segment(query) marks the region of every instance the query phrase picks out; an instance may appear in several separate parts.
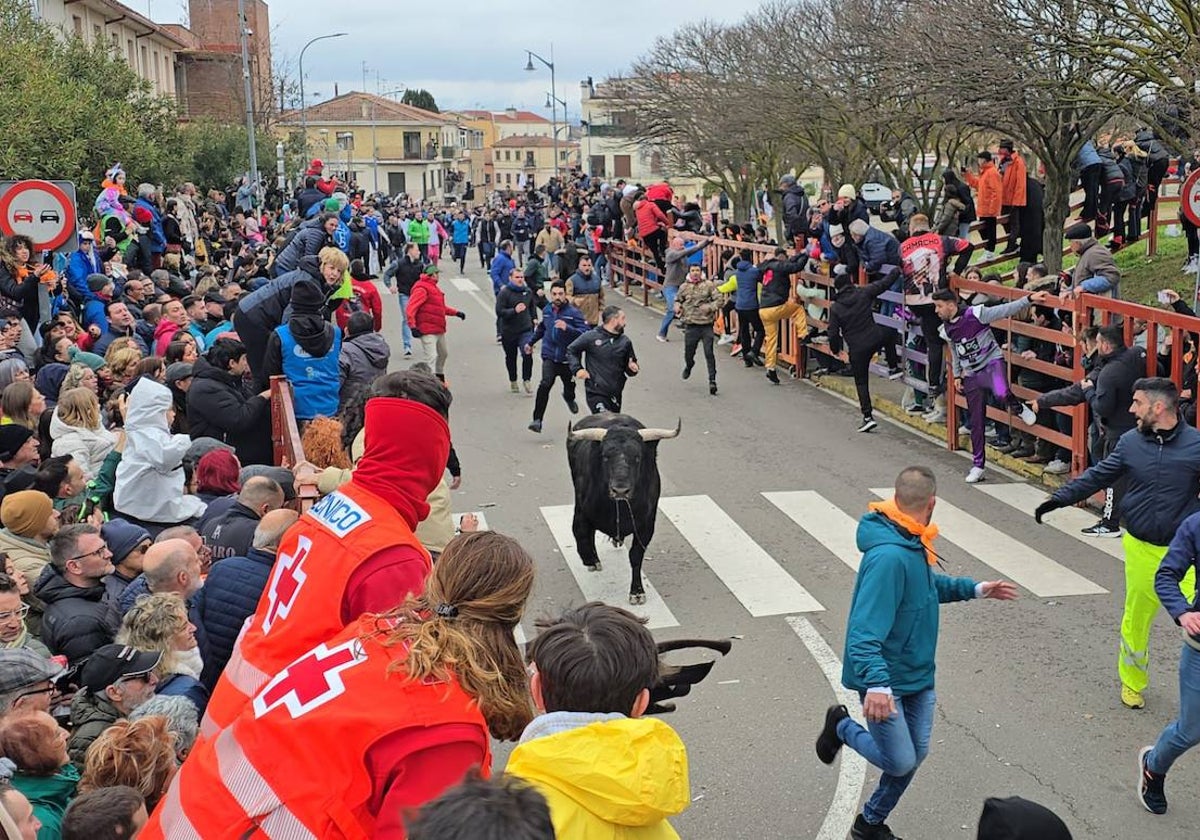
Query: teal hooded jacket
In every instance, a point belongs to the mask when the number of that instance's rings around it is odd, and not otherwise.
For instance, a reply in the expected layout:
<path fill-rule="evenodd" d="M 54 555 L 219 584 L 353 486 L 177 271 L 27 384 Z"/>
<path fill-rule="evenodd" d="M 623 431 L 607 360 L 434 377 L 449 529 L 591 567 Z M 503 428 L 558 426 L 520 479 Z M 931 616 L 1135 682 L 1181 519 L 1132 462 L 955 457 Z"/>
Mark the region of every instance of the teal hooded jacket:
<path fill-rule="evenodd" d="M 859 523 L 856 545 L 863 555 L 852 596 L 843 661 L 842 683 L 849 689 L 860 692 L 877 687 L 890 687 L 895 696 L 911 695 L 934 687 L 940 604 L 976 598 L 976 581 L 966 577 L 953 577 L 937 574 L 928 561 L 921 539 L 877 512 L 870 512 Z"/>

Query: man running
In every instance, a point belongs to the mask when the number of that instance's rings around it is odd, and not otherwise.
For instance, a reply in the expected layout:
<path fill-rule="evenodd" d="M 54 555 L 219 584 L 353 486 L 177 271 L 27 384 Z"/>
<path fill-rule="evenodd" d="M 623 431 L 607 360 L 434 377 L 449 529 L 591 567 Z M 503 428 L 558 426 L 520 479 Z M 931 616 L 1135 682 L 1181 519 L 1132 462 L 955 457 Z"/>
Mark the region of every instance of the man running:
<path fill-rule="evenodd" d="M 550 285 L 550 301 L 533 331 L 533 345 L 542 340 L 542 381 L 538 383 L 537 395 L 533 402 L 533 421 L 529 425 L 529 431 L 542 433 L 542 418 L 546 416 L 546 405 L 550 400 L 550 392 L 554 387 L 554 379 L 562 379 L 563 398 L 572 414 L 579 414 L 579 404 L 575 400 L 575 381 L 571 374 L 571 369 L 567 362 L 567 346 L 588 330 L 588 326 L 582 313 L 568 301 L 566 284 L 559 280 Z"/>
<path fill-rule="evenodd" d="M 1003 353 L 989 324 L 1024 313 L 1034 303 L 1043 304 L 1049 294 L 1045 291 L 1040 291 L 1019 299 L 992 306 L 963 306 L 956 292 L 950 289 L 940 289 L 931 294 L 935 311 L 942 324 L 938 335 L 950 345 L 953 376 L 966 397 L 972 447 L 972 466 L 966 477 L 966 483 L 976 483 L 984 479 L 986 410 L 988 393 L 1003 402 L 1029 426 L 1036 424 L 1036 413 L 1024 404 L 1010 391 Z"/>
<path fill-rule="evenodd" d="M 1018 596 L 1015 585 L 1006 581 L 977 582 L 970 578 L 939 575 L 933 569 L 939 559 L 932 544 L 939 530 L 931 521 L 936 502 L 936 479 L 928 467 L 916 466 L 905 468 L 896 479 L 894 498 L 872 504 L 858 526 L 857 544 L 864 548 L 848 616 L 842 683 L 859 694 L 867 728 L 852 719 L 844 705 L 831 706 L 815 746 L 819 760 L 830 765 L 844 743 L 883 772 L 877 787 L 850 829 L 853 840 L 896 840 L 885 821 L 912 780 L 929 747 L 935 707 L 934 678 L 940 604 L 982 598 L 1013 600 Z"/>
<path fill-rule="evenodd" d="M 692 265 L 689 269 L 686 281 L 678 288 L 674 303 L 674 311 L 684 324 L 685 334 L 683 380 L 690 377 L 694 364 L 697 345 L 702 343 L 707 369 L 710 395 L 715 395 L 717 391 L 713 325 L 722 305 L 721 295 L 712 281 L 704 279 L 702 266 Z"/>
<path fill-rule="evenodd" d="M 1133 710 L 1145 707 L 1143 692 L 1148 684 L 1149 633 L 1160 603 L 1155 588 L 1155 576 L 1181 523 L 1200 508 L 1200 431 L 1178 420 L 1178 387 L 1169 379 L 1149 376 L 1135 381 L 1130 412 L 1136 417 L 1137 429 L 1121 436 L 1111 454 L 1063 487 L 1034 510 L 1038 524 L 1046 513 L 1078 503 L 1127 476 L 1128 486 L 1120 508 L 1125 527 L 1123 538 L 1126 590 L 1118 665 L 1122 703 Z M 1183 580 L 1182 593 L 1189 598 L 1194 590 L 1194 575 Z"/>
<path fill-rule="evenodd" d="M 609 305 L 601 313 L 601 325 L 579 336 L 567 348 L 568 363 L 573 376 L 584 381 L 585 395 L 588 408 L 593 414 L 605 411 L 620 413 L 623 390 L 627 377 L 637 375 L 639 368 L 631 340 L 625 335 L 626 317 L 622 308 Z"/>

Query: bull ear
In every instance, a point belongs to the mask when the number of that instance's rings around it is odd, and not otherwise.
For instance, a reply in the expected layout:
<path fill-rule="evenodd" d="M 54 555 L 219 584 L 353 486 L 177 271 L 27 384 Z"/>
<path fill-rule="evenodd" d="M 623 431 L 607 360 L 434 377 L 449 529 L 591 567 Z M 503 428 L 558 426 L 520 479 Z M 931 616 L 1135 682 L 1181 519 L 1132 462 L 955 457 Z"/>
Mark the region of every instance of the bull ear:
<path fill-rule="evenodd" d="M 580 440 L 603 441 L 607 433 L 607 428 L 596 428 L 574 429 L 570 422 L 568 425 L 568 440 Z"/>
<path fill-rule="evenodd" d="M 638 430 L 638 434 L 644 442 L 655 441 L 674 438 L 680 434 L 681 428 L 681 417 L 677 422 L 677 426 L 675 430 L 648 428 Z"/>

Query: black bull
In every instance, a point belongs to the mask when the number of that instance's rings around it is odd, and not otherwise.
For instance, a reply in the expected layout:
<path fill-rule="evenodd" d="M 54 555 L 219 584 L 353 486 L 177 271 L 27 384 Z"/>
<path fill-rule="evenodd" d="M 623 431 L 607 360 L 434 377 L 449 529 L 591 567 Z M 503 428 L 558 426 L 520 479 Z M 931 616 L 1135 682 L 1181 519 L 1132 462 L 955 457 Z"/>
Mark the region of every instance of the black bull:
<path fill-rule="evenodd" d="M 603 413 L 583 418 L 573 427 L 568 427 L 567 451 L 575 494 L 572 529 L 578 553 L 585 566 L 593 572 L 601 568 L 595 545 L 595 532 L 600 531 L 619 545 L 628 535 L 633 537 L 629 552 L 631 575 L 629 603 L 645 604 L 645 591 L 640 573 L 645 553 L 654 533 L 660 487 L 657 459 L 657 441 L 678 437 L 682 422 L 674 430 L 645 428 L 639 421 L 628 415 Z"/>

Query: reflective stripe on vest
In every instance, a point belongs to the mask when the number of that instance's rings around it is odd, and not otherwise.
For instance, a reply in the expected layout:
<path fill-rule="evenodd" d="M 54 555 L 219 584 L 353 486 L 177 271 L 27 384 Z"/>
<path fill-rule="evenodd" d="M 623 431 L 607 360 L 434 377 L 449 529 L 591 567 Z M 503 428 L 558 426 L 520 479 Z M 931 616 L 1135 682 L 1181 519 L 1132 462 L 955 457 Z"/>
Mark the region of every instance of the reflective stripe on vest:
<path fill-rule="evenodd" d="M 293 337 L 288 326 L 284 323 L 275 330 L 281 341 L 281 358 L 283 371 L 294 390 L 295 413 L 298 419 L 311 419 L 319 415 L 332 417 L 337 412 L 340 384 L 340 367 L 341 331 L 333 329 L 333 343 L 328 353 L 321 357 L 315 357 L 307 353 Z"/>
<path fill-rule="evenodd" d="M 180 799 L 180 787 L 178 775 L 176 775 L 169 787 L 167 794 L 157 810 L 157 817 L 162 836 L 174 840 L 203 840 L 202 836 L 188 818 L 182 807 Z"/>
<path fill-rule="evenodd" d="M 241 694 L 247 702 L 271 679 L 271 675 L 265 673 L 244 659 L 238 646 L 236 645 L 222 674 L 227 680 L 229 685 Z M 207 712 L 201 724 L 201 734 L 211 738 L 221 727 Z"/>

